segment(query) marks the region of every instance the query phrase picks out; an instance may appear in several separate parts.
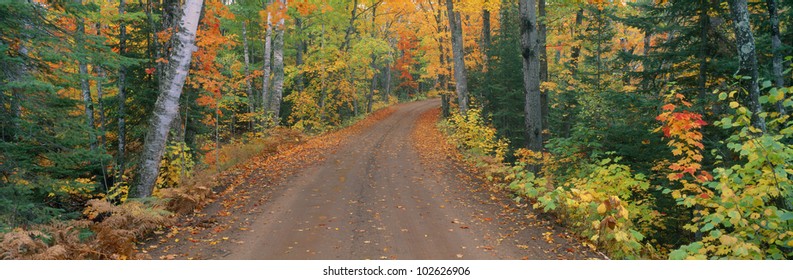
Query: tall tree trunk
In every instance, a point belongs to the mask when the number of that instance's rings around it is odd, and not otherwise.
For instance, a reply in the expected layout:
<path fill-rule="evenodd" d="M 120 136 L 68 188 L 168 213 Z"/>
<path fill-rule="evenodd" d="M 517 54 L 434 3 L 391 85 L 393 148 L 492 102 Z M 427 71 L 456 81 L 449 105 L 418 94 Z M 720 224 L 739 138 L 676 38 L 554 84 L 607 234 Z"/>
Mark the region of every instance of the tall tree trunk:
<path fill-rule="evenodd" d="M 249 131 L 253 131 L 254 122 L 252 116 L 254 112 L 254 107 L 255 99 L 252 86 L 250 74 L 250 64 L 249 47 L 247 37 L 247 21 L 242 21 L 242 31 L 244 58 L 244 68 L 246 88 L 246 92 L 248 100 L 249 118 Z"/>
<path fill-rule="evenodd" d="M 546 82 L 548 81 L 547 33 L 546 14 L 546 0 L 538 0 L 538 11 L 539 15 L 538 26 L 539 48 L 540 60 L 540 82 Z M 547 90 L 541 90 L 540 94 L 541 96 L 541 104 L 542 126 L 543 129 L 548 128 L 547 118 L 548 120 L 548 95 Z"/>
<path fill-rule="evenodd" d="M 574 77 L 576 74 L 579 62 L 581 50 L 581 44 L 576 44 L 571 49 L 571 67 L 573 71 Z M 579 35 L 577 31 L 576 28 L 578 28 L 582 25 L 583 21 L 584 11 L 582 7 L 576 12 L 575 26 L 571 28 L 575 31 L 572 34 L 574 41 Z"/>
<path fill-rule="evenodd" d="M 264 40 L 265 44 L 264 49 L 263 65 L 262 94 L 261 98 L 262 106 L 263 110 L 269 110 L 270 106 L 270 94 L 269 90 L 270 86 L 271 64 L 272 48 L 272 16 L 270 12 L 267 12 L 267 18 L 265 24 L 266 31 Z M 271 1 L 267 1 L 268 5 L 272 3 Z M 267 8 L 265 5 L 265 9 Z"/>
<path fill-rule="evenodd" d="M 449 88 L 449 78 L 448 74 L 440 74 L 438 78 L 441 90 L 441 107 L 442 117 L 446 118 L 450 116 L 450 105 L 448 92 Z M 436 36 L 438 42 L 439 54 L 439 64 L 442 69 L 447 70 L 449 69 L 448 63 L 449 61 L 445 46 L 445 42 L 441 36 Z M 436 32 L 439 34 L 443 34 L 446 30 L 445 25 L 442 20 L 443 10 L 439 8 L 436 12 L 435 16 Z M 489 27 L 488 32 L 489 34 Z"/>
<path fill-rule="evenodd" d="M 375 92 L 378 74 L 377 72 L 378 70 L 376 61 L 377 57 L 372 53 L 371 57 L 370 55 L 371 61 L 370 67 L 372 70 L 372 75 L 369 93 L 367 96 L 367 106 L 366 113 L 371 113 L 372 111 L 374 96 L 374 92 Z M 376 10 L 377 12 L 377 6 L 372 6 L 372 18 L 371 22 L 372 32 L 372 37 L 377 37 L 376 19 L 377 15 Z"/>
<path fill-rule="evenodd" d="M 126 142 L 125 115 L 126 91 L 125 87 L 126 81 L 126 67 L 122 64 L 119 69 L 117 82 L 118 90 L 117 96 L 118 100 L 118 116 L 117 123 L 118 142 L 116 160 L 118 170 L 115 182 L 122 182 L 125 169 L 125 146 Z M 126 22 L 123 18 L 119 23 L 119 43 L 118 47 L 120 56 L 126 56 Z M 125 14 L 125 0 L 120 0 L 118 10 L 120 15 Z M 150 16 L 150 12 L 146 13 Z"/>
<path fill-rule="evenodd" d="M 78 70 L 81 87 L 81 95 L 84 107 L 86 120 L 86 124 L 89 129 L 90 146 L 91 150 L 96 149 L 96 139 L 93 134 L 93 129 L 95 128 L 93 103 L 90 88 L 88 77 L 89 77 L 87 65 L 87 57 L 84 52 L 86 51 L 85 40 L 85 24 L 83 18 L 78 18 L 76 34 L 75 33 L 76 51 L 79 53 L 78 58 Z M 76 4 L 82 6 L 82 0 L 75 0 Z"/>
<path fill-rule="evenodd" d="M 355 26 L 354 24 L 357 17 L 358 4 L 358 0 L 353 0 L 351 8 L 351 15 L 347 29 L 346 28 L 345 33 L 344 40 L 339 50 L 348 51 L 350 47 L 351 36 L 355 31 Z"/>
<path fill-rule="evenodd" d="M 186 0 L 184 5 L 179 27 L 168 64 L 168 68 L 164 75 L 160 93 L 154 106 L 154 111 L 149 123 L 142 151 L 137 181 L 130 193 L 135 197 L 147 197 L 151 195 L 154 185 L 159 174 L 160 162 L 164 152 L 171 123 L 178 112 L 179 100 L 189 69 L 192 54 L 196 48 L 195 43 L 196 33 L 203 4 L 203 0 Z"/>
<path fill-rule="evenodd" d="M 458 101 L 459 110 L 461 114 L 465 114 L 468 109 L 468 98 L 467 79 L 464 58 L 462 31 L 461 21 L 459 12 L 454 12 L 454 0 L 446 0 L 447 12 L 451 33 L 454 67 L 455 84 Z"/>
<path fill-rule="evenodd" d="M 98 126 L 100 131 L 99 138 L 99 146 L 104 148 L 106 141 L 106 134 L 105 127 L 106 121 L 104 109 L 103 94 L 103 82 L 105 78 L 105 71 L 101 65 L 96 64 L 93 69 L 97 77 L 96 86 L 97 97 L 98 115 L 99 118 L 98 122 Z M 101 24 L 97 23 L 96 26 L 96 30 L 97 36 L 101 36 Z M 104 165 L 102 168 L 104 169 Z"/>
<path fill-rule="evenodd" d="M 486 7 L 482 12 L 482 44 L 481 48 L 482 56 L 484 64 L 484 70 L 487 71 L 489 63 L 489 59 L 488 52 L 490 48 L 491 42 L 491 24 L 490 20 L 491 16 L 490 10 Z"/>
<path fill-rule="evenodd" d="M 319 74 L 320 76 L 320 94 L 318 103 L 320 112 L 320 116 L 322 120 L 325 120 L 326 115 L 325 114 L 325 102 L 327 94 L 326 87 L 326 78 L 327 72 L 323 71 Z M 320 49 L 324 49 L 325 45 L 325 23 L 322 23 L 321 27 L 320 40 Z"/>
<path fill-rule="evenodd" d="M 378 73 L 377 72 L 376 57 L 377 56 L 373 55 L 371 56 L 372 62 L 370 66 L 371 67 L 373 72 L 372 75 L 370 88 L 369 93 L 367 96 L 367 107 L 366 111 L 367 113 L 371 113 L 372 112 L 374 96 L 375 89 L 376 89 Z"/>
<path fill-rule="evenodd" d="M 766 129 L 765 119 L 758 117 L 762 110 L 759 100 L 760 91 L 758 81 L 759 77 L 757 65 L 756 49 L 755 40 L 751 28 L 749 14 L 746 0 L 728 0 L 734 23 L 734 29 L 739 60 L 739 68 L 736 74 L 745 77 L 749 77 L 749 79 L 741 79 L 740 84 L 748 93 L 746 100 L 747 106 L 752 113 L 752 118 L 751 122 L 754 127 L 765 133 Z"/>
<path fill-rule="evenodd" d="M 785 82 L 783 74 L 783 60 L 782 45 L 780 37 L 778 10 L 778 2 L 775 0 L 766 0 L 767 9 L 768 9 L 771 32 L 771 41 L 773 57 L 772 61 L 774 82 L 775 87 L 780 88 L 785 88 Z M 781 115 L 787 115 L 782 99 L 776 103 L 778 113 Z"/>
<path fill-rule="evenodd" d="M 296 50 L 295 64 L 298 71 L 295 78 L 295 86 L 298 92 L 302 92 L 304 89 L 304 77 L 302 71 L 302 67 L 304 63 L 304 58 L 303 58 L 306 46 L 303 37 L 303 20 L 299 15 L 295 17 L 295 27 L 297 35 L 297 39 L 295 44 Z"/>
<path fill-rule="evenodd" d="M 283 96 L 284 74 L 284 59 L 283 55 L 285 22 L 283 16 L 278 22 L 275 39 L 273 45 L 273 70 L 274 74 L 273 81 L 273 98 L 271 106 L 271 110 L 274 116 L 273 117 L 276 124 L 280 123 L 280 107 Z M 287 0 L 278 0 L 284 5 L 280 8 L 284 9 L 284 14 L 287 7 Z"/>
<path fill-rule="evenodd" d="M 539 42 L 537 27 L 537 17 L 536 8 L 534 0 L 519 0 L 521 44 L 522 52 L 525 104 L 524 111 L 525 115 L 526 147 L 531 150 L 537 152 L 541 151 L 542 147 L 542 120 L 540 90 L 540 71 Z"/>
<path fill-rule="evenodd" d="M 700 0 L 701 5 L 700 10 L 700 38 L 699 65 L 698 83 L 699 93 L 699 98 L 703 101 L 707 94 L 707 68 L 708 46 L 708 32 L 710 24 L 710 18 L 708 14 L 708 6 L 709 0 Z"/>

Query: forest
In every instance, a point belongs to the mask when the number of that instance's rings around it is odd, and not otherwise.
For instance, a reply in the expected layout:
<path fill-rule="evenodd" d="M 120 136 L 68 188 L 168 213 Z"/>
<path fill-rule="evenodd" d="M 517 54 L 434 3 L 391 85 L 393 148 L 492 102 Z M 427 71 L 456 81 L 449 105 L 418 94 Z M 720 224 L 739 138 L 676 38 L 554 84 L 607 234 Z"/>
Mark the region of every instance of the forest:
<path fill-rule="evenodd" d="M 613 259 L 793 259 L 793 65 L 793 1 L 785 0 L 281 0 L 0 0 L 0 259 L 123 259 L 140 257 L 138 242 L 169 227 L 178 216 L 200 210 L 225 176 L 250 159 L 359 123 L 400 103 L 439 98 L 440 119 L 434 126 L 444 135 L 429 145 L 449 143 L 460 150 L 481 181 L 507 194 L 515 207 L 528 207 L 567 229 L 585 246 Z"/>

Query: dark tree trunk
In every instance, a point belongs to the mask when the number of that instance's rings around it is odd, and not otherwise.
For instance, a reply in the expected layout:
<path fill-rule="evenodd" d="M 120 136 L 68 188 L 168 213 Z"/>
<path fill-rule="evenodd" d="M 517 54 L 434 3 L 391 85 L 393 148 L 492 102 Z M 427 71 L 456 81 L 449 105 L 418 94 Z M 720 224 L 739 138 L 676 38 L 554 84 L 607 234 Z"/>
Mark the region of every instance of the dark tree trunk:
<path fill-rule="evenodd" d="M 118 136 L 118 142 L 116 160 L 117 168 L 118 168 L 115 182 L 122 182 L 125 169 L 125 150 L 126 140 L 125 142 L 126 133 L 125 120 L 126 90 L 125 86 L 126 80 L 126 67 L 122 64 L 118 71 L 118 77 L 117 81 L 118 91 L 117 95 L 118 101 L 118 126 L 117 130 Z M 119 43 L 118 47 L 120 56 L 126 56 L 126 21 L 122 19 L 119 23 Z M 119 14 L 125 14 L 125 0 L 120 0 L 119 5 Z M 148 14 L 150 17 L 150 11 Z"/>
<path fill-rule="evenodd" d="M 255 100 L 250 74 L 250 63 L 249 46 L 247 38 L 247 21 L 242 21 L 242 30 L 244 65 L 244 69 L 246 88 L 246 92 L 248 100 L 249 118 L 249 131 L 253 131 L 254 123 L 252 116 L 254 112 L 255 108 L 254 106 Z"/>
<path fill-rule="evenodd" d="M 447 17 L 449 21 L 449 25 L 451 30 L 451 35 L 453 54 L 454 67 L 455 85 L 457 95 L 459 110 L 460 114 L 466 114 L 468 107 L 468 94 L 466 70 L 465 68 L 461 20 L 460 17 L 460 13 L 454 11 L 454 0 L 446 0 L 447 12 Z"/>
<path fill-rule="evenodd" d="M 774 82 L 775 87 L 780 88 L 785 88 L 785 80 L 783 74 L 783 60 L 782 45 L 780 37 L 778 10 L 778 1 L 774 0 L 766 0 L 766 3 L 769 14 L 769 18 L 771 30 L 771 41 L 773 56 L 772 62 Z M 787 115 L 782 99 L 776 103 L 777 110 L 782 116 Z"/>

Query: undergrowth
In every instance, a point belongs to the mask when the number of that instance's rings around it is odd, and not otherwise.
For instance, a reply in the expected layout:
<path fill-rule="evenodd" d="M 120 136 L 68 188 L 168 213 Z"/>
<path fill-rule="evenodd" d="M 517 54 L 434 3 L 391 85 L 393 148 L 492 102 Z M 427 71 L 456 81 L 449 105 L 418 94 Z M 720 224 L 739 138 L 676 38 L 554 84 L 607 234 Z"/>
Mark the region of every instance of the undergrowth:
<path fill-rule="evenodd" d="M 470 110 L 466 116 L 455 114 L 439 125 L 450 140 L 466 153 L 466 158 L 481 168 L 487 178 L 513 193 L 517 202 L 528 201 L 534 208 L 554 215 L 571 230 L 588 240 L 588 244 L 614 258 L 629 259 L 789 259 L 793 256 L 793 168 L 793 122 L 790 117 L 773 112 L 760 114 L 769 126 L 764 133 L 751 125 L 752 114 L 735 100 L 736 91 L 722 93 L 718 96 L 733 109 L 714 125 L 732 135 L 721 143 L 727 151 L 713 149 L 717 167 L 705 171 L 702 165 L 704 148 L 701 127 L 708 125 L 699 114 L 688 110 L 693 105 L 672 89 L 657 119 L 660 123 L 656 132 L 661 132 L 670 150 L 669 160 L 659 160 L 649 175 L 636 172 L 613 153 L 587 154 L 585 146 L 560 137 L 549 140 L 543 153 L 520 149 L 515 153 L 517 160 L 513 163 L 503 163 L 504 147 L 478 110 Z M 689 214 L 684 229 L 695 237 L 681 245 L 665 244 L 652 237 L 678 233 L 667 228 L 667 211 Z M 791 89 L 773 89 L 759 100 L 762 104 L 774 104 L 778 102 L 788 108 L 793 108 L 793 100 L 783 95 Z M 675 209 L 662 208 L 656 201 L 661 198 L 676 201 Z M 530 172 L 530 167 L 541 167 L 537 172 Z"/>

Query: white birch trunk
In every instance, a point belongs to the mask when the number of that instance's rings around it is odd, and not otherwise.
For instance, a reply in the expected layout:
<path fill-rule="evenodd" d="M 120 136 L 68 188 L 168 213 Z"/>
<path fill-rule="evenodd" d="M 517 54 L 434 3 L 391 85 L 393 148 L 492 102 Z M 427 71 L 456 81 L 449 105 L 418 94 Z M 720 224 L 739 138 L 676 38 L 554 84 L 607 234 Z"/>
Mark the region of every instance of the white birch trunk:
<path fill-rule="evenodd" d="M 170 125 L 178 112 L 179 100 L 189 69 L 192 54 L 196 48 L 195 43 L 196 33 L 203 4 L 203 0 L 186 0 L 176 36 L 170 58 L 162 80 L 161 91 L 155 104 L 153 114 L 150 119 L 139 165 L 137 181 L 130 193 L 135 197 L 147 197 L 151 195 L 157 178 L 159 174 L 160 162 L 164 152 L 168 136 Z"/>
<path fill-rule="evenodd" d="M 268 11 L 266 22 L 265 44 L 264 48 L 263 69 L 262 96 L 262 108 L 265 110 L 269 110 L 270 102 L 269 90 L 270 84 L 271 66 L 272 44 L 272 16 Z"/>
<path fill-rule="evenodd" d="M 284 59 L 283 55 L 284 39 L 284 29 L 285 29 L 283 16 L 278 22 L 276 34 L 273 46 L 273 88 L 271 110 L 273 114 L 273 118 L 277 126 L 280 121 L 280 107 L 283 96 L 284 74 Z M 287 0 L 280 0 L 284 10 L 287 6 Z"/>

